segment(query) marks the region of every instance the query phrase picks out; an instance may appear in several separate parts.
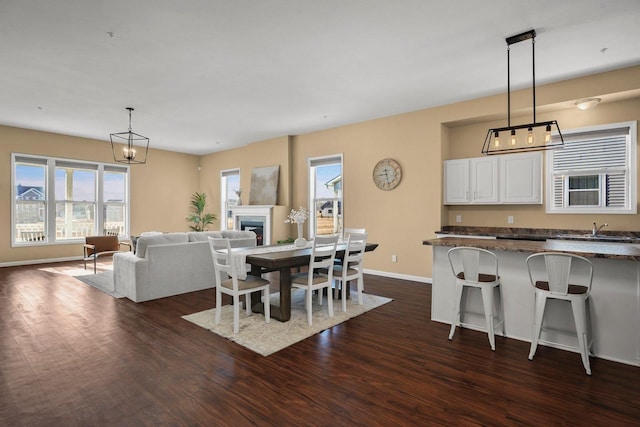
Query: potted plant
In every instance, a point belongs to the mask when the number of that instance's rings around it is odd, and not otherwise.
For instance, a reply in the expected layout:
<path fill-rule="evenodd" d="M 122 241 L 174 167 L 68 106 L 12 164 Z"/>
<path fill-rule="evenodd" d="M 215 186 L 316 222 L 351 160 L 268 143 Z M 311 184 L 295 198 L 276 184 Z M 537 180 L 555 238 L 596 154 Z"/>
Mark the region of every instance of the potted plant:
<path fill-rule="evenodd" d="M 206 230 L 207 226 L 213 223 L 217 218 L 213 213 L 204 213 L 207 203 L 206 194 L 204 193 L 195 192 L 192 196 L 190 203 L 190 211 L 189 215 L 186 219 L 186 221 L 192 223 L 189 228 L 193 231 L 201 232 Z"/>

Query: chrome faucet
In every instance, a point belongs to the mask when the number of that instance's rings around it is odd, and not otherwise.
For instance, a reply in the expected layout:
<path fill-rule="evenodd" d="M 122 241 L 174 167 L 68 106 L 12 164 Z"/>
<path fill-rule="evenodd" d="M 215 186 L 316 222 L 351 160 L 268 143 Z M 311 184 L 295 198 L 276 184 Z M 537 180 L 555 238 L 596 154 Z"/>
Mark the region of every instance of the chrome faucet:
<path fill-rule="evenodd" d="M 592 236 L 595 237 L 598 235 L 596 234 L 604 227 L 609 225 L 606 223 L 603 224 L 598 227 L 595 221 L 593 224 L 592 232 Z"/>

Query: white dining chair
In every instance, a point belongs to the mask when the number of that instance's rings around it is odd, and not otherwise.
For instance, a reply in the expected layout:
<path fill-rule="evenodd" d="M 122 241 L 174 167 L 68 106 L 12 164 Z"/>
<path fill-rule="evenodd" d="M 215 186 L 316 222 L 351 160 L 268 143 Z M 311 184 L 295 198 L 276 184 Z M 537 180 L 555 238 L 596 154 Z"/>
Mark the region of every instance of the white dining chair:
<path fill-rule="evenodd" d="M 350 233 L 347 238 L 347 244 L 344 257 L 341 264 L 334 264 L 333 271 L 333 277 L 335 284 L 334 294 L 336 299 L 341 293 L 342 307 L 343 312 L 346 312 L 346 304 L 348 296 L 347 290 L 348 288 L 347 283 L 351 281 L 357 281 L 358 304 L 363 305 L 363 292 L 364 288 L 363 279 L 363 261 L 367 238 L 367 233 Z"/>
<path fill-rule="evenodd" d="M 234 334 L 239 333 L 239 316 L 241 303 L 240 296 L 244 294 L 247 308 L 247 314 L 251 316 L 250 297 L 250 293 L 258 291 L 262 291 L 262 297 L 264 304 L 264 315 L 266 324 L 270 322 L 269 281 L 252 275 L 246 275 L 246 279 L 239 279 L 239 271 L 236 270 L 235 263 L 231 262 L 231 247 L 229 239 L 208 237 L 216 276 L 216 302 L 215 325 L 219 324 L 221 319 L 222 295 L 224 293 L 233 297 L 233 311 L 234 319 L 233 330 Z"/>
<path fill-rule="evenodd" d="M 548 299 L 556 299 L 570 302 L 575 324 L 578 344 L 574 349 L 579 352 L 587 375 L 591 375 L 589 356 L 591 343 L 590 339 L 589 298 L 593 275 L 593 265 L 589 259 L 576 255 L 563 253 L 547 252 L 549 253 L 537 253 L 528 257 L 526 261 L 531 285 L 535 288 L 534 319 L 529 360 L 533 360 L 543 328 L 543 320 L 546 303 Z"/>
<path fill-rule="evenodd" d="M 362 234 L 366 233 L 366 229 L 364 228 L 344 228 L 343 233 L 344 239 L 347 239 L 350 234 Z"/>
<path fill-rule="evenodd" d="M 336 234 L 327 236 L 317 235 L 314 239 L 308 270 L 307 272 L 298 273 L 291 276 L 291 285 L 296 288 L 305 289 L 305 303 L 306 307 L 308 324 L 312 326 L 312 297 L 313 291 L 318 290 L 318 301 L 321 306 L 322 304 L 323 289 L 327 289 L 327 305 L 329 317 L 333 317 L 333 300 L 331 296 L 331 290 L 333 275 L 333 267 L 339 235 Z M 318 270 L 326 270 L 326 274 L 320 274 Z"/>
<path fill-rule="evenodd" d="M 488 250 L 471 247 L 454 247 L 447 252 L 452 272 L 455 278 L 455 288 L 452 320 L 449 337 L 452 341 L 457 325 L 465 326 L 461 309 L 463 292 L 464 287 L 481 289 L 486 328 L 491 348 L 495 352 L 495 330 L 501 326 L 503 336 L 505 335 L 504 316 L 498 271 L 498 261 L 496 255 Z M 481 268 L 485 273 L 480 272 Z"/>

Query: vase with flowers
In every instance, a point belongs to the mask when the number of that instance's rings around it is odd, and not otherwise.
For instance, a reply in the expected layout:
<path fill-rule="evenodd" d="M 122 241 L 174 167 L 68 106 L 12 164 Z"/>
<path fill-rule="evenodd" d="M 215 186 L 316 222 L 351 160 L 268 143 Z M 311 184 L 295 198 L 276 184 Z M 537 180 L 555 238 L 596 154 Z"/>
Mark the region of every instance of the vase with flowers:
<path fill-rule="evenodd" d="M 296 247 L 302 247 L 306 246 L 306 241 L 303 237 L 303 225 L 309 216 L 308 211 L 304 207 L 300 207 L 298 210 L 292 209 L 284 221 L 286 223 L 296 223 L 297 227 L 298 238 L 293 242 Z"/>

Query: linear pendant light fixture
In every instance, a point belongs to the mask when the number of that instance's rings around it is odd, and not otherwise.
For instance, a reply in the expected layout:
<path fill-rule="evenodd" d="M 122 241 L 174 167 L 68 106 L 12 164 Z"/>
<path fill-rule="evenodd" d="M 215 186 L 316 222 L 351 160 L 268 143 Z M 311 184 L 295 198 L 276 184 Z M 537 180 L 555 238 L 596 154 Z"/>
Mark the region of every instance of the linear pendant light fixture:
<path fill-rule="evenodd" d="M 113 155 L 116 162 L 130 164 L 146 164 L 149 145 L 149 138 L 143 136 L 136 133 L 132 132 L 131 121 L 131 114 L 134 108 L 130 107 L 125 108 L 129 111 L 129 127 L 127 132 L 114 133 L 110 134 Z M 125 145 L 124 146 L 121 153 L 116 148 L 116 143 Z M 140 155 L 138 151 L 144 149 L 144 156 Z M 137 144 L 139 148 L 135 148 Z"/>
<path fill-rule="evenodd" d="M 526 32 L 506 38 L 507 48 L 508 82 L 508 122 L 506 127 L 489 129 L 481 152 L 486 155 L 500 154 L 513 152 L 534 151 L 553 149 L 563 147 L 564 141 L 560 129 L 556 120 L 541 122 L 536 122 L 536 97 L 535 74 L 535 39 L 536 33 L 533 29 Z M 510 45 L 530 39 L 532 40 L 532 69 L 533 83 L 532 87 L 533 99 L 533 123 L 511 126 L 510 68 Z M 552 128 L 557 132 L 557 138 L 552 137 Z"/>

